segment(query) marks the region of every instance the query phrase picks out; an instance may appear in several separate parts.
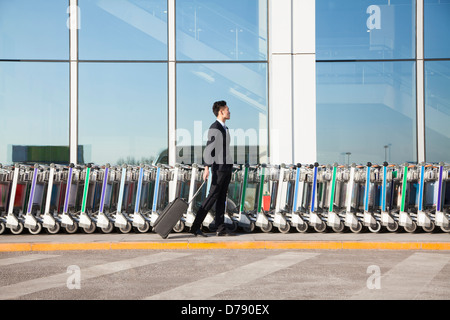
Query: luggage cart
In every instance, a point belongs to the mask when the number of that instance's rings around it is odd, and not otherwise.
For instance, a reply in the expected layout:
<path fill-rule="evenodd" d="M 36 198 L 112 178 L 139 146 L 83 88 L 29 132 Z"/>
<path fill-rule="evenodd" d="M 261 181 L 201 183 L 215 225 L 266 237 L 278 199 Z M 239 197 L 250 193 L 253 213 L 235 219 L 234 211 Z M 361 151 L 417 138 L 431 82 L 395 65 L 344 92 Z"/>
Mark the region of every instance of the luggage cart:
<path fill-rule="evenodd" d="M 380 178 L 379 165 L 373 165 L 369 161 L 366 166 L 365 177 L 365 184 L 363 196 L 364 198 L 363 203 L 364 207 L 363 214 L 363 225 L 369 228 L 367 229 L 373 233 L 377 233 L 382 230 L 381 219 L 381 215 L 376 214 L 377 200 L 377 191 L 381 181 Z"/>
<path fill-rule="evenodd" d="M 241 173 L 242 166 L 238 164 L 234 164 L 232 170 L 232 174 L 230 182 L 227 193 L 225 211 L 224 218 L 224 222 L 230 232 L 235 232 L 238 228 L 237 217 L 239 213 L 241 198 L 241 190 L 242 180 L 241 182 L 242 171 Z M 206 187 L 205 197 L 209 194 L 209 190 L 211 182 L 210 178 Z M 212 208 L 215 209 L 215 204 Z M 215 217 L 211 216 L 212 220 Z"/>
<path fill-rule="evenodd" d="M 380 201 L 380 210 L 381 222 L 382 226 L 386 228 L 387 231 L 392 232 L 397 232 L 399 228 L 398 217 L 398 213 L 396 214 L 395 210 L 396 206 L 395 201 L 396 197 L 394 196 L 397 188 L 398 190 L 397 173 L 397 169 L 395 165 L 390 165 L 384 161 L 382 169 L 382 177 Z"/>
<path fill-rule="evenodd" d="M 106 164 L 104 167 L 98 170 L 98 176 L 102 181 L 101 187 L 100 205 L 98 210 L 93 214 L 95 218 L 95 223 L 98 228 L 100 228 L 103 233 L 110 233 L 114 230 L 114 226 L 113 222 L 106 213 L 105 208 L 110 200 L 112 189 L 110 174 L 111 168 L 110 164 Z"/>
<path fill-rule="evenodd" d="M 314 166 L 313 180 L 316 175 L 315 184 L 313 181 L 313 192 L 316 196 L 311 199 L 311 203 L 310 222 L 317 232 L 325 232 L 328 226 L 334 231 L 339 233 L 344 231 L 345 226 L 338 211 L 338 200 L 336 196 L 336 186 L 338 165 L 334 164 L 333 166 L 321 166 L 320 170 L 318 165 Z"/>
<path fill-rule="evenodd" d="M 191 227 L 195 219 L 195 211 L 196 211 L 195 207 L 199 207 L 192 198 L 198 190 L 201 185 L 202 187 L 203 174 L 202 172 L 203 166 L 199 166 L 199 165 L 195 163 L 191 165 L 190 171 L 189 198 L 193 200 L 189 203 L 187 211 L 179 222 L 175 227 L 175 231 L 183 229 L 183 230 L 187 227 Z M 177 231 L 180 232 L 182 231 Z"/>
<path fill-rule="evenodd" d="M 270 213 L 270 202 L 268 207 L 264 208 L 263 204 L 263 200 L 266 195 L 270 200 L 270 184 L 269 175 L 267 172 L 268 168 L 270 171 L 270 167 L 266 164 L 261 164 L 258 169 L 259 182 L 258 189 L 257 207 L 256 214 L 256 218 L 255 225 L 260 228 L 262 232 L 268 233 L 272 231 L 273 227 L 273 216 L 271 211 Z"/>
<path fill-rule="evenodd" d="M 47 183 L 47 188 L 45 204 L 43 215 L 42 217 L 43 221 L 43 226 L 49 234 L 56 234 L 60 231 L 61 227 L 61 219 L 59 215 L 62 211 L 64 201 L 64 197 L 65 185 L 63 182 L 64 167 L 59 165 L 54 164 L 50 164 L 48 172 L 48 175 L 46 175 Z"/>
<path fill-rule="evenodd" d="M 267 164 L 263 164 L 258 167 L 257 202 L 255 225 L 257 226 L 265 233 L 271 232 L 274 226 L 278 228 L 280 232 L 286 233 L 290 231 L 289 212 L 287 209 L 287 201 L 290 195 L 287 191 L 288 187 L 287 183 L 291 183 L 290 179 L 290 171 L 284 163 L 280 166 Z M 265 207 L 263 205 L 264 201 L 266 201 Z M 279 197 L 285 197 L 282 199 Z"/>
<path fill-rule="evenodd" d="M 67 233 L 72 234 L 77 232 L 79 226 L 78 222 L 78 218 L 74 215 L 76 202 L 76 197 L 78 190 L 78 183 L 79 181 L 81 168 L 76 166 L 72 163 L 68 166 L 68 171 L 65 171 L 64 177 L 62 178 L 66 180 L 64 203 L 62 213 L 60 217 L 61 226 L 65 229 Z"/>
<path fill-rule="evenodd" d="M 96 230 L 96 218 L 91 215 L 93 211 L 93 206 L 88 203 L 94 204 L 89 201 L 93 193 L 91 190 L 95 191 L 97 173 L 95 168 L 92 168 L 92 164 L 88 164 L 84 169 L 81 175 L 81 180 L 85 179 L 84 180 L 83 190 L 81 203 L 81 207 L 80 211 L 76 213 L 76 215 L 79 221 L 79 226 L 82 227 L 84 232 L 88 234 L 94 233 Z"/>
<path fill-rule="evenodd" d="M 192 170 L 192 166 L 176 163 L 173 172 L 173 178 L 169 184 L 169 204 L 176 200 L 174 199 L 180 198 L 186 200 L 186 204 L 189 201 Z M 176 224 L 173 228 L 173 231 L 177 233 L 183 232 L 185 228 L 185 222 L 184 217 L 186 213 L 184 213 L 181 218 Z"/>
<path fill-rule="evenodd" d="M 418 177 L 417 171 L 415 166 L 405 163 L 402 170 L 399 171 L 402 180 L 401 187 L 401 196 L 399 218 L 399 225 L 403 227 L 405 231 L 411 233 L 415 232 L 417 228 L 417 224 L 416 219 L 417 215 L 413 212 L 416 201 L 416 193 Z"/>
<path fill-rule="evenodd" d="M 140 219 L 138 214 L 138 220 L 135 221 L 136 215 L 136 211 L 133 219 L 133 225 L 137 226 L 138 226 L 138 231 L 142 232 L 146 229 L 149 230 L 149 228 L 153 226 L 159 215 L 162 212 L 169 202 L 168 199 L 169 183 L 172 179 L 173 176 L 172 167 L 161 164 L 157 164 L 156 171 L 154 189 L 152 205 L 151 210 L 149 214 L 149 219 L 150 221 L 147 229 L 147 221 L 145 218 L 144 220 Z M 138 223 L 141 227 L 137 225 Z M 145 228 L 143 229 L 139 229 L 140 228 Z"/>
<path fill-rule="evenodd" d="M 136 166 L 134 167 L 130 167 L 131 177 L 132 181 L 127 189 L 127 203 L 126 207 L 132 206 L 132 213 L 129 215 L 132 220 L 132 225 L 137 228 L 140 232 L 144 233 L 149 231 L 150 227 L 150 223 L 143 216 L 140 211 L 140 204 L 141 192 L 143 183 L 144 175 L 144 166 Z"/>
<path fill-rule="evenodd" d="M 318 189 L 319 181 L 319 165 L 316 161 L 312 167 L 312 171 L 313 171 L 311 179 L 312 179 L 311 184 L 311 197 L 309 211 L 309 222 L 313 227 L 316 232 L 322 233 L 326 231 L 327 227 L 326 219 L 321 215 L 319 211 L 320 209 L 320 205 L 319 200 L 322 200 L 319 196 L 319 187 Z"/>
<path fill-rule="evenodd" d="M 296 193 L 298 195 L 297 204 L 294 206 L 296 214 L 292 216 L 292 221 L 298 232 L 304 233 L 310 230 L 313 226 L 311 222 L 311 212 L 315 212 L 316 208 L 317 198 L 316 194 L 317 190 L 317 168 L 320 164 L 316 163 L 298 168 L 296 174 L 298 173 L 300 183 Z M 314 192 L 314 201 L 312 201 L 313 197 L 313 190 Z"/>
<path fill-rule="evenodd" d="M 442 162 L 438 163 L 437 181 L 436 185 L 437 191 L 436 207 L 435 216 L 435 221 L 436 225 L 440 227 L 442 231 L 446 232 L 450 232 L 450 214 L 448 210 L 450 203 L 450 187 L 449 172 L 450 168 Z"/>
<path fill-rule="evenodd" d="M 289 178 L 290 173 L 289 169 L 285 164 L 281 164 L 279 168 L 277 189 L 276 202 L 273 218 L 273 226 L 277 227 L 281 233 L 287 233 L 291 230 L 290 218 L 288 215 L 290 211 L 289 209 L 292 204 L 290 202 L 290 197 L 292 190 L 292 182 Z"/>
<path fill-rule="evenodd" d="M 298 163 L 295 169 L 295 179 L 293 197 L 293 201 L 291 209 L 291 225 L 295 227 L 298 232 L 303 233 L 307 232 L 309 229 L 309 225 L 308 220 L 305 216 L 306 211 L 305 200 L 308 187 L 307 180 L 307 175 L 306 168 L 302 168 L 302 164 Z"/>
<path fill-rule="evenodd" d="M 111 212 L 111 217 L 114 222 L 114 226 L 118 228 L 121 233 L 130 233 L 133 227 L 132 224 L 132 220 L 126 213 L 123 207 L 125 192 L 125 188 L 126 184 L 130 182 L 131 176 L 131 172 L 127 170 L 128 166 L 125 164 L 120 167 L 121 168 L 116 168 L 116 177 L 120 177 L 119 180 L 120 185 L 118 193 L 117 206 L 115 211 Z M 120 175 L 118 174 L 120 169 Z"/>
<path fill-rule="evenodd" d="M 139 232 L 144 233 L 148 232 L 151 227 L 151 218 L 152 220 L 151 212 L 147 212 L 146 210 L 141 210 L 144 208 L 141 204 L 145 178 L 149 179 L 151 176 L 147 166 L 142 165 L 134 168 L 134 172 L 133 176 L 136 178 L 137 175 L 137 183 L 135 186 L 134 211 L 130 216 L 132 220 L 132 224 Z M 158 198 L 159 187 L 161 176 L 161 166 L 159 165 L 157 166 L 156 176 L 154 194 L 153 201 L 155 205 Z"/>
<path fill-rule="evenodd" d="M 435 173 L 432 165 L 430 164 L 420 163 L 418 168 L 419 174 L 419 181 L 418 185 L 419 189 L 417 197 L 417 215 L 416 219 L 417 221 L 417 225 L 422 227 L 423 230 L 430 233 L 434 231 L 435 227 L 435 211 L 433 210 L 435 206 L 434 204 L 435 188 Z"/>
<path fill-rule="evenodd" d="M 253 215 L 256 213 L 251 211 L 254 209 L 254 193 L 253 196 L 253 202 L 251 198 L 252 195 L 248 187 L 249 183 L 253 183 L 258 180 L 255 178 L 256 174 L 256 166 L 251 167 L 247 164 L 244 164 L 244 169 L 239 171 L 238 179 L 241 184 L 240 193 L 240 197 L 239 210 L 237 214 L 233 216 L 233 220 L 236 221 L 238 227 L 241 227 L 245 232 L 249 233 L 254 231 L 256 224 L 255 226 L 256 217 Z"/>
<path fill-rule="evenodd" d="M 30 168 L 30 173 L 32 170 L 32 175 L 30 188 L 28 202 L 26 208 L 26 212 L 25 216 L 24 225 L 28 229 L 31 234 L 39 234 L 42 230 L 42 224 L 43 222 L 40 216 L 43 211 L 43 205 L 42 207 L 45 185 L 45 181 L 44 177 L 45 173 L 42 166 L 41 168 L 38 163 L 34 165 L 34 166 Z"/>
<path fill-rule="evenodd" d="M 11 233 L 16 234 L 21 234 L 24 229 L 24 221 L 23 214 L 24 210 L 27 185 L 24 169 L 23 165 L 15 164 L 13 170 L 13 178 L 12 180 L 8 211 L 6 218 L 6 227 L 10 229 Z"/>
<path fill-rule="evenodd" d="M 120 224 L 119 220 L 119 226 L 116 225 L 116 216 L 117 208 L 113 205 L 118 203 L 120 188 L 119 184 L 122 177 L 122 171 L 120 171 L 115 167 L 110 166 L 110 164 L 106 164 L 104 168 L 96 169 L 97 177 L 96 181 L 101 180 L 101 190 L 98 210 L 93 215 L 92 220 L 98 228 L 100 228 L 103 233 L 111 233 L 117 227 L 121 233 L 126 233 L 130 232 L 132 228 L 131 223 Z M 125 174 L 126 176 L 126 169 Z"/>
<path fill-rule="evenodd" d="M 343 232 L 345 229 L 344 217 L 342 216 L 340 202 L 340 193 L 341 189 L 338 188 L 338 164 L 334 163 L 332 167 L 330 166 L 327 167 L 327 175 L 323 178 L 326 178 L 327 182 L 327 186 L 326 191 L 327 191 L 327 195 L 326 199 L 328 204 L 326 207 L 326 217 L 327 225 L 332 228 L 333 231 L 339 233 Z"/>
<path fill-rule="evenodd" d="M 0 165 L 0 234 L 3 234 L 7 230 L 6 225 L 7 206 L 8 202 L 11 185 L 12 175 L 13 171 L 12 167 Z"/>
<path fill-rule="evenodd" d="M 348 179 L 346 185 L 345 208 L 345 225 L 354 233 L 359 233 L 363 230 L 363 226 L 362 219 L 355 213 L 358 209 L 359 205 L 358 196 L 360 189 L 360 181 L 361 172 L 354 162 L 350 167 L 351 168 L 345 167 L 344 171 L 348 173 Z M 346 174 L 344 172 L 344 178 L 346 178 Z"/>

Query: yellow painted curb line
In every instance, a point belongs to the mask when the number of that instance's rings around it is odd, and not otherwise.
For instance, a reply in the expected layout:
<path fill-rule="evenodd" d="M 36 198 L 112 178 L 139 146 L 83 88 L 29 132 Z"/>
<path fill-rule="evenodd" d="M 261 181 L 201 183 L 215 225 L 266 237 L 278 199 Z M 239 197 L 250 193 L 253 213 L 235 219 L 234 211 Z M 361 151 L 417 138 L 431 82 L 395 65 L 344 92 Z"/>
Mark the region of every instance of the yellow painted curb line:
<path fill-rule="evenodd" d="M 145 250 L 156 250 L 179 249 L 187 249 L 187 242 L 118 242 L 116 243 L 110 243 L 112 250 L 140 250 L 138 249 Z"/>
<path fill-rule="evenodd" d="M 0 252 L 4 252 L 21 251 L 31 251 L 31 244 L 29 243 L 1 243 L 0 246 Z"/>
<path fill-rule="evenodd" d="M 223 242 L 196 242 L 188 243 L 188 248 L 191 249 L 265 249 L 266 241 L 225 241 Z"/>
<path fill-rule="evenodd" d="M 31 251 L 59 251 L 80 250 L 108 250 L 112 247 L 110 243 L 103 243 L 98 243 L 35 243 L 31 244 Z"/>
<path fill-rule="evenodd" d="M 425 250 L 450 250 L 450 243 L 423 243 L 422 245 L 422 249 Z"/>
<path fill-rule="evenodd" d="M 224 249 L 257 249 L 316 250 L 416 250 L 450 250 L 450 242 L 363 242 L 341 241 L 234 241 L 212 242 L 109 242 L 87 243 L 0 243 L 0 252 L 29 251 L 59 251 L 82 250 L 181 250 L 186 249 L 201 250 Z"/>
<path fill-rule="evenodd" d="M 342 249 L 356 249 L 369 250 L 373 249 L 384 250 L 422 250 L 422 243 L 417 242 L 342 242 Z M 438 250 L 438 247 L 435 248 Z"/>

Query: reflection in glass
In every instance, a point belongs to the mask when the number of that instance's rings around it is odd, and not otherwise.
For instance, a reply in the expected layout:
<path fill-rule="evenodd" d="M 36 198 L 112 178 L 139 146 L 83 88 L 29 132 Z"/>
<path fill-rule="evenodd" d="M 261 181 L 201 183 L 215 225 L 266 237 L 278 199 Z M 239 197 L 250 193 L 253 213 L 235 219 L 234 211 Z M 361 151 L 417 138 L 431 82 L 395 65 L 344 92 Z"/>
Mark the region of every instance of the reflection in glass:
<path fill-rule="evenodd" d="M 185 0 L 176 2 L 176 36 L 177 60 L 266 60 L 267 56 L 267 0 L 230 0 L 226 1 L 216 0 Z"/>
<path fill-rule="evenodd" d="M 226 122 L 230 134 L 232 150 L 234 154 L 234 162 L 242 164 L 247 162 L 251 164 L 267 161 L 267 118 L 268 114 L 267 83 L 267 63 L 209 63 L 201 64 L 187 63 L 177 65 L 177 150 L 176 161 L 180 163 L 202 163 L 202 149 L 205 145 L 207 140 L 207 132 L 210 126 L 216 119 L 212 111 L 213 102 L 220 100 L 225 100 L 230 109 L 231 119 Z"/>
<path fill-rule="evenodd" d="M 14 162 L 65 163 L 69 163 L 69 63 L 40 63 L 0 62 L 0 164 L 10 164 Z"/>
<path fill-rule="evenodd" d="M 35 0 L 18 0 L 10 1 L 0 0 L 0 59 L 69 59 L 69 30 L 67 26 L 68 14 L 68 1 L 54 0 L 37 1 Z"/>
<path fill-rule="evenodd" d="M 390 163 L 402 163 L 406 161 L 416 161 L 416 110 L 415 87 L 415 62 L 355 62 L 317 63 L 317 145 L 318 159 L 320 163 L 365 163 L 369 162 L 381 164 L 384 160 Z"/>
<path fill-rule="evenodd" d="M 149 163 L 157 161 L 160 156 L 166 152 L 168 138 L 167 131 L 168 125 L 167 110 L 167 64 L 161 63 L 80 63 L 79 68 L 79 144 L 83 147 L 85 163 L 93 162 L 99 164 L 109 163 L 113 165 L 126 163 L 131 164 Z"/>
<path fill-rule="evenodd" d="M 167 0 L 79 0 L 80 13 L 79 48 L 79 58 L 86 60 L 162 60 L 167 59 Z"/>
<path fill-rule="evenodd" d="M 407 0 L 316 0 L 316 55 L 318 60 L 361 59 L 403 59 L 415 57 L 415 0 Z"/>
<path fill-rule="evenodd" d="M 424 50 L 425 58 L 450 58 L 450 43 L 449 39 L 450 27 L 450 0 L 424 0 Z"/>
<path fill-rule="evenodd" d="M 425 135 L 426 141 L 426 159 L 430 162 L 450 162 L 450 73 L 450 61 L 429 61 L 425 63 L 425 111 L 426 131 Z"/>

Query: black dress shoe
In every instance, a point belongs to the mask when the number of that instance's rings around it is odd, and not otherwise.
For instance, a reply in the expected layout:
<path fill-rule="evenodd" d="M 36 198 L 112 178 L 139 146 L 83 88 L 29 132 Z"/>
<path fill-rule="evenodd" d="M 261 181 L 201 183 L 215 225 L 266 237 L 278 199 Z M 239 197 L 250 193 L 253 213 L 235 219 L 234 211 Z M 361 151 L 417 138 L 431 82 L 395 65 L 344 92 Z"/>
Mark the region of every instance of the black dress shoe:
<path fill-rule="evenodd" d="M 198 230 L 191 231 L 192 234 L 197 237 L 198 236 L 207 237 L 207 235 L 203 233 L 200 229 L 196 229 Z"/>

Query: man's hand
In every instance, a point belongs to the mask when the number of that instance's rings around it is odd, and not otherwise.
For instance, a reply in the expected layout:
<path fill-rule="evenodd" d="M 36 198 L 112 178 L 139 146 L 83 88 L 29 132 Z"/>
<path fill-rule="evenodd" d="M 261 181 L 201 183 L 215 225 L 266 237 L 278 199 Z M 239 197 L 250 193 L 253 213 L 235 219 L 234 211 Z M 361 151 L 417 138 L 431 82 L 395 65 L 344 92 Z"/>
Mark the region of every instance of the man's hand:
<path fill-rule="evenodd" d="M 203 173 L 203 179 L 206 180 L 208 179 L 209 175 L 209 167 L 207 166 L 206 165 Z"/>

